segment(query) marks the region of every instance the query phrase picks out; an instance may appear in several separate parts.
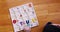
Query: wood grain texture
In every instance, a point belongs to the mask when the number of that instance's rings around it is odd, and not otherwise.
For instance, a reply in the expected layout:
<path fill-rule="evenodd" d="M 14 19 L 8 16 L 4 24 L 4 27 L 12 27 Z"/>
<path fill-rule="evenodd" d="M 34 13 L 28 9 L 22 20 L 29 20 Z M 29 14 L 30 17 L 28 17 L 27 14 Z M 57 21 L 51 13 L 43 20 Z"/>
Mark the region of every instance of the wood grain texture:
<path fill-rule="evenodd" d="M 42 32 L 44 27 L 46 23 L 50 21 L 57 24 L 60 24 L 60 0 L 0 0 L 0 32 L 13 32 L 13 26 L 12 25 L 10 16 L 9 12 L 9 8 L 21 5 L 26 3 L 31 2 L 35 5 L 34 6 L 36 13 L 39 23 L 39 26 L 32 28 L 31 32 Z"/>

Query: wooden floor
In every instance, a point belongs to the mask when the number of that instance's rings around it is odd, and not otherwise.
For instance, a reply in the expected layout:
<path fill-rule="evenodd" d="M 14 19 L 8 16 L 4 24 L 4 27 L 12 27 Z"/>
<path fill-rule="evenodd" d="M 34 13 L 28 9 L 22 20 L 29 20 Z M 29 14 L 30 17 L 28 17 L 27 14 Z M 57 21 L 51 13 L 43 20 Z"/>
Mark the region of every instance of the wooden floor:
<path fill-rule="evenodd" d="M 57 24 L 60 24 L 60 0 L 0 0 L 0 32 L 13 32 L 13 25 L 12 27 L 11 19 L 9 13 L 9 8 L 20 5 L 30 2 L 31 2 L 35 5 L 34 6 L 37 16 L 39 22 L 39 26 L 37 27 L 32 28 L 32 31 L 30 32 L 42 32 L 43 30 L 44 25 L 48 22 L 50 21 Z"/>

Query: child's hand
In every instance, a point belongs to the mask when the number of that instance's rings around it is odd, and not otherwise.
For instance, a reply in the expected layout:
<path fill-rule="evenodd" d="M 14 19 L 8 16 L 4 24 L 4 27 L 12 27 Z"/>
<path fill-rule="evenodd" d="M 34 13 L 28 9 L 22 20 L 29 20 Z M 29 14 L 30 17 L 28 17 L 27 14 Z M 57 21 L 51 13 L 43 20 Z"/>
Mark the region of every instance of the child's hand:
<path fill-rule="evenodd" d="M 24 26 L 24 31 L 26 32 L 30 32 L 31 30 L 31 28 L 27 26 L 25 28 Z"/>

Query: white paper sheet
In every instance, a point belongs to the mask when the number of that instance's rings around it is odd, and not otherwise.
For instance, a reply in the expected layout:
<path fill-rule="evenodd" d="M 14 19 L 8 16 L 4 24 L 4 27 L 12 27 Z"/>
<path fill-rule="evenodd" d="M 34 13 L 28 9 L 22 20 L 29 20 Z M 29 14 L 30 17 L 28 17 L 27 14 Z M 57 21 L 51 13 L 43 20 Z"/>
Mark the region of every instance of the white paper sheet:
<path fill-rule="evenodd" d="M 24 4 L 19 6 L 13 7 L 9 9 L 12 21 L 13 26 L 14 28 L 14 32 L 20 31 L 24 29 L 25 26 L 33 27 L 38 26 L 38 22 L 35 12 L 34 8 L 32 3 L 30 2 L 31 3 Z"/>

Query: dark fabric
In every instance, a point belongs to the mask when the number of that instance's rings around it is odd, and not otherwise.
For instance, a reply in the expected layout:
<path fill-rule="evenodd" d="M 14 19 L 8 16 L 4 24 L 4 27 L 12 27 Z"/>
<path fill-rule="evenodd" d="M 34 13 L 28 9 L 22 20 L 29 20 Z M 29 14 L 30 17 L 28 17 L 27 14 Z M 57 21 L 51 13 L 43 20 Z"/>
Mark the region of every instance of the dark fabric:
<path fill-rule="evenodd" d="M 49 24 L 47 24 L 44 28 L 43 32 L 60 32 L 60 28 L 57 27 Z"/>

